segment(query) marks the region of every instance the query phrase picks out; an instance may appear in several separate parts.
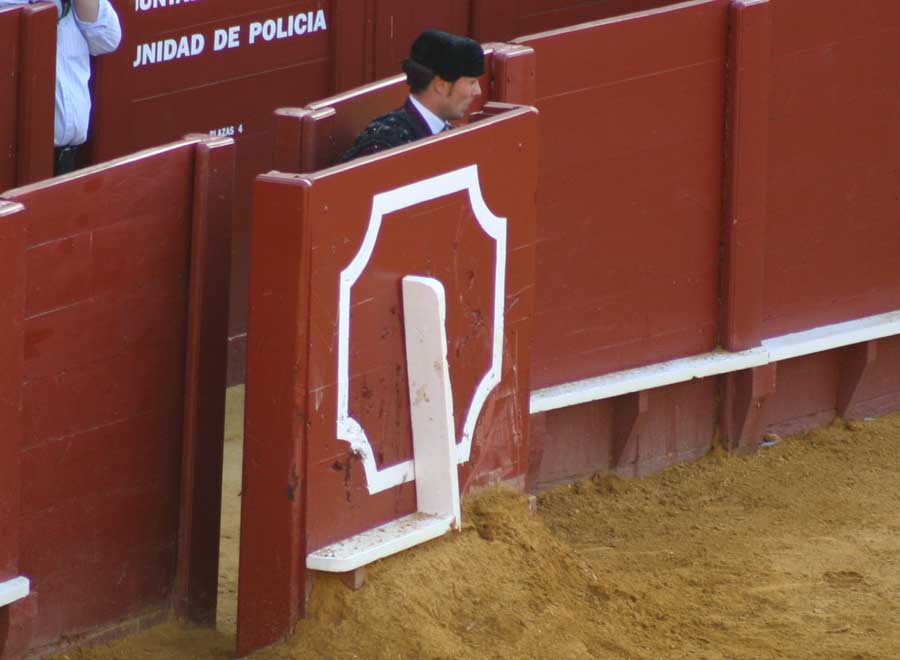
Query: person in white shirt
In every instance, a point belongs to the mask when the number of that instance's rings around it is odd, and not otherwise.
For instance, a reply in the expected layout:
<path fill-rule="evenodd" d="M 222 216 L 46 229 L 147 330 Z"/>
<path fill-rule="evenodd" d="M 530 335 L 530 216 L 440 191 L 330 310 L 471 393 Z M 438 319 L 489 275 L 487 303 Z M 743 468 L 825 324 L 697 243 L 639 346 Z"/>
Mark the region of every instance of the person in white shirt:
<path fill-rule="evenodd" d="M 471 39 L 436 30 L 427 30 L 418 36 L 411 48 L 410 56 L 402 63 L 411 95 L 402 107 L 375 119 L 357 138 L 353 145 L 341 158 L 343 162 L 417 140 L 452 128 L 449 121 L 462 119 L 472 103 L 481 93 L 479 78 L 484 72 L 484 53 L 479 43 Z"/>
<path fill-rule="evenodd" d="M 121 29 L 118 15 L 108 0 L 53 0 L 58 9 L 54 141 L 55 149 L 54 172 L 56 176 L 76 169 L 78 148 L 87 140 L 91 101 L 88 85 L 91 71 L 90 57 L 104 54 L 114 51 L 121 41 Z M 30 4 L 39 0 L 0 0 L 0 7 Z"/>

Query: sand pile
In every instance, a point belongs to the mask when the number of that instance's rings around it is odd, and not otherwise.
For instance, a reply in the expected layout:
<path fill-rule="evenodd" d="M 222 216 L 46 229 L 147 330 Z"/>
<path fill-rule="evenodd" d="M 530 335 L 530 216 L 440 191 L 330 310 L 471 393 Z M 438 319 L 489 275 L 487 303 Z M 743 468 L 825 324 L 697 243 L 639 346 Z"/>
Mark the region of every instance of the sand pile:
<path fill-rule="evenodd" d="M 463 531 L 370 566 L 365 587 L 354 593 L 329 575 L 317 579 L 310 601 L 310 618 L 300 623 L 291 640 L 253 655 L 260 660 L 363 659 L 367 660 L 652 658 L 735 659 L 895 660 L 900 657 L 900 414 L 877 421 L 842 423 L 786 441 L 751 457 L 729 457 L 716 452 L 696 464 L 682 466 L 642 481 L 627 481 L 601 476 L 539 495 L 538 516 L 530 516 L 524 496 L 498 488 L 466 499 Z M 196 660 L 225 658 L 232 639 L 227 634 L 196 631 L 173 622 L 104 648 L 62 655 L 72 660 Z"/>

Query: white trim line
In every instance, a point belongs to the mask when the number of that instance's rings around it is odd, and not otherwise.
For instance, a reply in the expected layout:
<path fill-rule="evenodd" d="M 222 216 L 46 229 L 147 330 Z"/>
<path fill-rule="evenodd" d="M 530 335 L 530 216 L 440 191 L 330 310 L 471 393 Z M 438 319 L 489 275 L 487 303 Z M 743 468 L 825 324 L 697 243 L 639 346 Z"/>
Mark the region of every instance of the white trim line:
<path fill-rule="evenodd" d="M 862 318 L 771 338 L 762 342 L 763 347 L 767 349 L 770 355 L 770 361 L 774 362 L 842 347 L 850 345 L 900 334 L 900 310 Z"/>
<path fill-rule="evenodd" d="M 368 227 L 359 250 L 350 263 L 339 275 L 337 406 L 336 433 L 338 439 L 350 443 L 351 449 L 362 460 L 369 493 L 374 494 L 415 479 L 414 463 L 411 459 L 379 470 L 368 438 L 363 428 L 349 413 L 349 357 L 351 290 L 372 256 L 384 216 L 403 209 L 458 192 L 467 192 L 474 216 L 485 233 L 495 241 L 494 309 L 491 365 L 474 392 L 464 420 L 460 442 L 457 447 L 458 464 L 468 462 L 476 423 L 486 399 L 501 380 L 507 238 L 506 218 L 494 215 L 486 204 L 481 191 L 477 165 L 472 165 L 374 195 Z"/>
<path fill-rule="evenodd" d="M 529 409 L 531 414 L 547 411 L 710 376 L 742 370 L 788 359 L 900 334 L 900 310 L 770 338 L 763 341 L 760 347 L 734 353 L 723 351 L 716 351 L 611 373 L 605 375 L 532 391 Z"/>
<path fill-rule="evenodd" d="M 30 583 L 28 579 L 24 577 L 18 577 L 4 582 L 0 582 L 0 608 L 22 599 L 28 596 L 30 592 Z"/>

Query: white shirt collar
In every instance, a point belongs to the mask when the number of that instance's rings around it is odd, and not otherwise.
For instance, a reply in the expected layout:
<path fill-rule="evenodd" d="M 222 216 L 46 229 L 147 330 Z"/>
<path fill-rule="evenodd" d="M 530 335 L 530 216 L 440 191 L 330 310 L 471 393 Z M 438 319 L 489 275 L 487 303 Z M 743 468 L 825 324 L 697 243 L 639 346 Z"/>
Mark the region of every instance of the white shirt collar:
<path fill-rule="evenodd" d="M 427 108 L 412 95 L 410 95 L 410 99 L 414 106 L 427 123 L 431 131 L 432 135 L 442 132 L 447 127 L 447 122 L 441 119 Z"/>

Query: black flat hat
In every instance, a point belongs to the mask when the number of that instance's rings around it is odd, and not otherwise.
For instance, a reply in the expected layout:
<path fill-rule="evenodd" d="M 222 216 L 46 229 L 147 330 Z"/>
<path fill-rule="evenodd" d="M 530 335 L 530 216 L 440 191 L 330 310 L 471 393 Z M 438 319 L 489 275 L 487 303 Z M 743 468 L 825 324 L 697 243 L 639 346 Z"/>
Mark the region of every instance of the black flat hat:
<path fill-rule="evenodd" d="M 409 60 L 428 69 L 449 82 L 454 82 L 462 76 L 479 77 L 484 74 L 484 53 L 479 43 L 471 39 L 437 30 L 427 30 L 417 37 L 412 46 Z"/>

